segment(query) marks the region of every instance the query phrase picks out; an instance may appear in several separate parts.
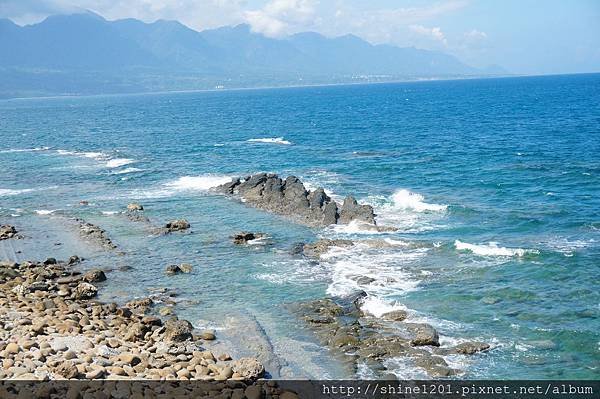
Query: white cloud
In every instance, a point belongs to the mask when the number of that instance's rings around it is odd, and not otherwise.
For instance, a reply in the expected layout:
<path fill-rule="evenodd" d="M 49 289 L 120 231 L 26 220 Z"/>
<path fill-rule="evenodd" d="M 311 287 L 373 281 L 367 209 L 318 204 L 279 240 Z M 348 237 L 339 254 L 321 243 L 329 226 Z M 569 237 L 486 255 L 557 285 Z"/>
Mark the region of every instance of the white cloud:
<path fill-rule="evenodd" d="M 438 41 L 447 47 L 447 40 L 445 36 L 440 27 L 436 27 L 428 28 L 421 25 L 413 25 L 415 24 L 409 26 L 409 30 L 414 33 L 424 36 L 433 40 Z"/>
<path fill-rule="evenodd" d="M 487 35 L 485 32 L 477 30 L 478 29 L 471 29 L 473 30 L 464 33 L 464 37 L 471 40 L 482 40 L 487 39 Z"/>
<path fill-rule="evenodd" d="M 271 0 L 262 8 L 258 10 L 251 10 L 244 13 L 246 21 L 251 25 L 253 31 L 265 34 L 265 35 L 275 37 L 284 35 L 296 30 L 302 30 L 312 25 L 315 19 L 315 1 L 311 0 Z"/>

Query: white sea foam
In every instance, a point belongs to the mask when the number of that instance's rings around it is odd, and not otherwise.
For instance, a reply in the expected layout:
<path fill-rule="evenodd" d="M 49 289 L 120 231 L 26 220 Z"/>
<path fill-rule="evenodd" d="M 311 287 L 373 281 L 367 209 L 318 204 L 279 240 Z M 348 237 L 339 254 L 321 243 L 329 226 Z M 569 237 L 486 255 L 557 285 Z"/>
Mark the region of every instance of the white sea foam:
<path fill-rule="evenodd" d="M 136 162 L 135 160 L 126 158 L 115 158 L 117 159 L 112 159 L 108 161 L 107 160 L 106 166 L 109 168 L 117 168 L 126 165 Z"/>
<path fill-rule="evenodd" d="M 101 152 L 83 152 L 81 153 L 76 153 L 74 154 L 79 154 L 87 158 L 98 159 L 96 160 L 107 158 L 109 156 Z"/>
<path fill-rule="evenodd" d="M 146 199 L 153 198 L 166 198 L 178 195 L 180 193 L 207 192 L 211 189 L 229 182 L 233 179 L 229 176 L 212 174 L 197 176 L 183 176 L 176 179 L 151 188 L 140 190 L 134 190 L 127 194 L 128 198 Z M 114 199 L 114 197 L 109 198 Z"/>
<path fill-rule="evenodd" d="M 126 174 L 132 173 L 141 172 L 144 170 L 139 168 L 134 167 L 130 167 L 128 168 L 127 168 L 113 172 L 113 174 L 117 175 Z"/>
<path fill-rule="evenodd" d="M 368 296 L 362 303 L 360 307 L 362 311 L 371 315 L 378 318 L 387 313 L 398 310 L 407 310 L 406 306 L 395 301 L 390 301 L 380 298 L 373 296 Z"/>
<path fill-rule="evenodd" d="M 63 149 L 59 149 L 55 151 L 58 155 L 69 156 L 75 156 L 93 159 L 98 160 L 104 160 L 109 158 L 110 157 L 106 154 L 102 152 L 87 152 L 68 150 Z"/>
<path fill-rule="evenodd" d="M 267 143 L 283 145 L 289 145 L 293 144 L 290 141 L 286 140 L 282 137 L 277 137 L 275 138 L 255 138 L 247 140 L 249 142 Z"/>
<path fill-rule="evenodd" d="M 423 257 L 428 249 L 424 248 L 418 248 L 407 250 L 396 248 L 392 251 L 373 247 L 362 242 L 350 247 L 333 247 L 321 256 L 322 261 L 328 264 L 332 274 L 332 281 L 327 290 L 328 294 L 335 296 L 346 296 L 360 289 L 364 290 L 370 295 L 381 297 L 389 295 L 400 295 L 417 289 L 420 281 L 410 274 L 407 269 L 417 260 Z"/>
<path fill-rule="evenodd" d="M 0 188 L 0 197 L 5 196 L 14 196 L 35 191 L 37 190 L 33 189 L 4 189 Z"/>
<path fill-rule="evenodd" d="M 481 245 L 466 243 L 459 240 L 455 240 L 454 245 L 458 251 L 469 251 L 476 255 L 485 256 L 496 256 L 511 257 L 516 256 L 520 257 L 530 253 L 537 253 L 537 251 L 528 249 L 499 247 L 497 243 L 493 242 L 486 244 L 481 244 Z"/>
<path fill-rule="evenodd" d="M 39 215 L 48 215 L 52 214 L 58 210 L 35 210 L 35 213 Z"/>
<path fill-rule="evenodd" d="M 102 211 L 102 214 L 105 215 L 109 216 L 114 215 L 120 213 L 119 211 Z"/>
<path fill-rule="evenodd" d="M 166 183 L 165 186 L 176 191 L 206 191 L 231 181 L 232 180 L 230 176 L 218 175 L 212 175 L 195 176 L 183 176 L 173 181 Z"/>
<path fill-rule="evenodd" d="M 297 259 L 290 261 L 275 261 L 271 263 L 259 265 L 263 271 L 254 275 L 254 278 L 279 285 L 292 283 L 298 285 L 312 285 L 327 279 L 329 275 L 329 270 L 327 266 L 322 264 L 310 262 L 305 259 Z"/>
<path fill-rule="evenodd" d="M 429 211 L 434 212 L 439 212 L 447 210 L 447 205 L 434 204 L 425 202 L 423 195 L 404 189 L 399 189 L 392 196 L 392 203 L 394 208 L 405 210 L 412 210 L 418 212 L 425 212 Z"/>
<path fill-rule="evenodd" d="M 425 202 L 424 198 L 421 194 L 415 193 L 405 189 L 399 189 L 389 197 L 378 195 L 370 196 L 359 202 L 373 206 L 377 217 L 378 224 L 386 226 L 387 225 L 397 227 L 404 233 L 413 233 L 440 229 L 445 226 L 441 223 L 447 216 L 447 205 L 431 203 Z"/>
<path fill-rule="evenodd" d="M 43 147 L 30 148 L 22 149 L 13 149 L 1 150 L 0 153 L 13 153 L 30 152 L 34 152 L 45 151 L 50 149 L 50 147 L 45 146 Z"/>
<path fill-rule="evenodd" d="M 597 242 L 593 239 L 582 240 L 580 239 L 572 239 L 561 237 L 555 237 L 550 239 L 546 242 L 542 243 L 548 247 L 552 250 L 558 251 L 566 257 L 572 257 L 576 252 L 591 246 Z"/>
<path fill-rule="evenodd" d="M 347 224 L 337 224 L 329 226 L 328 225 L 328 229 L 338 234 L 346 234 L 351 235 L 362 234 L 366 234 L 370 235 L 375 234 L 388 234 L 388 232 L 382 231 L 378 231 L 377 227 L 374 225 L 359 221 L 355 220 Z"/>

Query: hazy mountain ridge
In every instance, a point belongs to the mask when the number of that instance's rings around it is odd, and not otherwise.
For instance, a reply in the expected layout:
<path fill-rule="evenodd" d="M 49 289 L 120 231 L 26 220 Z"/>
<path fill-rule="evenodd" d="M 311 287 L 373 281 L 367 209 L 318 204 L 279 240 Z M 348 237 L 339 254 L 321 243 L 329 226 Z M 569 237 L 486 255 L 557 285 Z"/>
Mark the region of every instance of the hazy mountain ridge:
<path fill-rule="evenodd" d="M 389 45 L 373 45 L 353 35 L 329 38 L 313 32 L 299 33 L 283 39 L 273 39 L 251 31 L 248 25 L 225 27 L 197 32 L 178 22 L 161 20 L 151 23 L 130 19 L 109 21 L 93 13 L 52 16 L 37 24 L 21 27 L 6 19 L 0 20 L 0 72 L 4 77 L 0 92 L 9 93 L 21 92 L 60 93 L 101 93 L 108 92 L 212 88 L 216 86 L 239 87 L 317 83 L 335 83 L 389 79 L 486 75 L 488 73 L 463 64 L 453 56 L 437 52 L 410 48 L 400 48 Z"/>

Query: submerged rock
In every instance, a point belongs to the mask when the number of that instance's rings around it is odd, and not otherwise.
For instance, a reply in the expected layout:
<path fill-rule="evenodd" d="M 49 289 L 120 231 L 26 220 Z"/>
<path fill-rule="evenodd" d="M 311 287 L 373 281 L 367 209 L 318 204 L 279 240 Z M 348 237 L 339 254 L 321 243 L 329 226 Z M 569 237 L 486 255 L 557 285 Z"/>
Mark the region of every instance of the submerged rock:
<path fill-rule="evenodd" d="M 106 232 L 106 231 L 95 225 L 87 222 L 81 219 L 74 219 L 79 223 L 79 227 L 80 233 L 83 237 L 89 240 L 97 243 L 105 248 L 112 250 L 118 248 L 111 240 Z"/>
<path fill-rule="evenodd" d="M 261 238 L 265 236 L 263 233 L 241 232 L 235 234 L 231 237 L 234 243 L 237 244 L 244 244 L 248 242 L 249 241 L 255 240 Z"/>
<path fill-rule="evenodd" d="M 311 191 L 307 190 L 303 183 L 296 176 L 288 176 L 285 180 L 275 174 L 260 173 L 242 179 L 237 178 L 216 188 L 217 191 L 228 195 L 239 196 L 247 203 L 258 208 L 282 215 L 288 216 L 300 223 L 310 226 L 320 227 L 335 224 L 345 224 L 354 221 L 375 224 L 375 215 L 371 206 L 367 205 L 359 205 L 353 197 L 348 197 L 341 206 L 328 196 L 322 187 Z"/>
<path fill-rule="evenodd" d="M 303 249 L 303 254 L 310 257 L 318 258 L 325 253 L 332 247 L 350 247 L 354 245 L 354 243 L 352 240 L 344 239 L 321 239 L 313 243 L 304 244 Z"/>
<path fill-rule="evenodd" d="M 141 204 L 137 203 L 131 203 L 127 205 L 127 210 L 130 211 L 143 211 L 144 209 L 144 208 Z"/>
<path fill-rule="evenodd" d="M 17 231 L 15 227 L 11 225 L 1 225 L 0 228 L 0 240 L 6 240 L 12 238 L 20 238 L 22 237 L 17 234 Z"/>
<path fill-rule="evenodd" d="M 193 267 L 191 264 L 187 263 L 183 263 L 179 265 L 179 270 L 184 273 L 191 273 L 193 269 Z"/>
<path fill-rule="evenodd" d="M 169 232 L 186 230 L 190 228 L 190 225 L 188 221 L 184 219 L 180 219 L 178 220 L 174 220 L 167 223 L 166 223 L 165 227 Z"/>
<path fill-rule="evenodd" d="M 165 274 L 170 275 L 174 275 L 182 272 L 178 265 L 168 265 L 165 270 Z"/>
<path fill-rule="evenodd" d="M 480 352 L 488 350 L 491 346 L 489 344 L 481 342 L 465 342 L 455 346 L 452 350 L 457 353 L 461 354 L 470 355 Z"/>

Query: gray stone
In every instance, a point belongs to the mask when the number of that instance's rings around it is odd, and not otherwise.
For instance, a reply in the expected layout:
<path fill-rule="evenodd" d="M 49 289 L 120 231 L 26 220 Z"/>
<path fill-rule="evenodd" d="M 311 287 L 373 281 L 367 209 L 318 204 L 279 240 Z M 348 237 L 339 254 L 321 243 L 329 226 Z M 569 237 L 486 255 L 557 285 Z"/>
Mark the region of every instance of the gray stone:
<path fill-rule="evenodd" d="M 83 275 L 83 280 L 84 280 L 89 283 L 99 282 L 106 281 L 106 276 L 105 274 L 102 270 L 96 269 L 89 271 Z"/>
<path fill-rule="evenodd" d="M 302 224 L 318 227 L 339 223 L 348 223 L 355 220 L 375 225 L 375 217 L 372 207 L 368 205 L 358 205 L 353 197 L 348 197 L 343 206 L 341 207 L 325 193 L 324 188 L 318 188 L 313 191 L 308 191 L 302 182 L 296 176 L 289 176 L 284 180 L 274 174 L 259 173 L 243 179 L 237 179 L 216 188 L 217 191 L 228 195 L 239 196 L 248 204 L 268 211 L 287 216 Z"/>
<path fill-rule="evenodd" d="M 414 346 L 440 346 L 438 332 L 431 326 L 427 324 L 407 324 L 407 326 L 414 335 L 410 343 Z"/>
<path fill-rule="evenodd" d="M 256 379 L 260 377 L 264 374 L 264 367 L 257 359 L 253 358 L 241 358 L 233 362 L 230 365 L 234 373 L 238 374 L 238 375 L 247 380 L 252 380 Z"/>
<path fill-rule="evenodd" d="M 164 326 L 165 328 L 164 337 L 166 341 L 175 342 L 185 341 L 186 340 L 192 338 L 192 333 L 193 327 L 191 323 L 186 320 L 171 319 L 166 322 Z"/>

